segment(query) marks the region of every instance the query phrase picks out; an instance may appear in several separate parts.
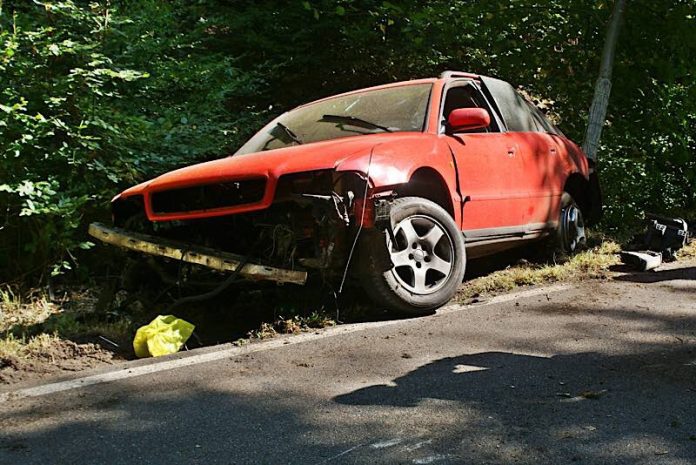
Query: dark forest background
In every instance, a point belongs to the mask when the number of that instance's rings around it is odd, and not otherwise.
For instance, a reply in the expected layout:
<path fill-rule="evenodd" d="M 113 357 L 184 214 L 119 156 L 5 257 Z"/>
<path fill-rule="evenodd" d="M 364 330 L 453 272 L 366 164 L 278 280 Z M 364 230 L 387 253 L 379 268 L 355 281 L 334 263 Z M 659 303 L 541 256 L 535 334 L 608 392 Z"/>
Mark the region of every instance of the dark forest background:
<path fill-rule="evenodd" d="M 79 261 L 91 262 L 86 227 L 91 220 L 108 220 L 110 198 L 122 189 L 173 168 L 229 154 L 271 117 L 300 103 L 343 91 L 392 81 L 437 75 L 446 68 L 498 76 L 524 88 L 555 119 L 566 134 L 581 144 L 613 1 L 574 0 L 406 1 L 138 0 L 62 1 L 0 0 L 0 282 L 34 282 L 51 274 L 70 273 L 79 278 L 89 267 L 77 267 Z M 630 0 L 618 43 L 611 97 L 598 160 L 607 204 L 601 229 L 619 234 L 638 225 L 644 211 L 689 215 L 696 211 L 696 0 Z"/>

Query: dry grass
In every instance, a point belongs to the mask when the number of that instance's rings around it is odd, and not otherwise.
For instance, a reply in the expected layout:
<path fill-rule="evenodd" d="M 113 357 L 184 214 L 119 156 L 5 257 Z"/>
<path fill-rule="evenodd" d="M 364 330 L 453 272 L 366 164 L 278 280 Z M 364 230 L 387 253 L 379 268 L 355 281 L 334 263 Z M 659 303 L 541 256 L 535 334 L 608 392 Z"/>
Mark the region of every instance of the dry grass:
<path fill-rule="evenodd" d="M 336 322 L 323 312 L 313 312 L 308 316 L 304 316 L 296 315 L 291 318 L 285 318 L 281 317 L 272 323 L 264 322 L 258 328 L 247 333 L 247 340 L 252 339 L 265 339 L 272 338 L 279 334 L 296 334 L 314 329 L 322 328 L 336 325 Z M 244 344 L 239 339 L 235 344 Z"/>
<path fill-rule="evenodd" d="M 552 264 L 535 264 L 527 263 L 513 266 L 467 282 L 461 289 L 458 295 L 458 300 L 466 300 L 479 295 L 485 295 L 502 292 L 506 292 L 521 286 L 548 284 L 563 281 L 570 281 L 605 277 L 610 266 L 620 263 L 618 255 L 620 247 L 616 242 L 606 241 L 597 246 L 577 254 L 560 263 Z"/>
<path fill-rule="evenodd" d="M 247 339 L 257 339 L 262 340 L 275 337 L 277 335 L 277 331 L 275 329 L 273 324 L 266 322 L 262 322 L 259 329 L 250 331 L 247 335 Z"/>
<path fill-rule="evenodd" d="M 93 311 L 93 304 L 95 300 L 81 292 L 76 292 L 64 300 L 70 304 L 69 310 L 61 303 L 52 302 L 46 294 L 36 290 L 23 295 L 11 287 L 0 288 L 0 383 L 3 379 L 3 367 L 16 370 L 19 364 L 42 365 L 59 364 L 66 360 L 72 359 L 70 363 L 77 364 L 81 356 L 111 358 L 98 353 L 101 349 L 93 344 L 83 344 L 102 336 L 126 348 L 132 333 L 131 322 L 123 317 L 107 321 Z"/>
<path fill-rule="evenodd" d="M 24 298 L 14 289 L 10 287 L 0 288 L 0 333 L 4 332 L 17 325 L 25 326 L 37 324 L 44 321 L 52 315 L 57 313 L 61 310 L 58 305 L 51 303 L 45 295 L 35 292 L 28 297 Z"/>
<path fill-rule="evenodd" d="M 677 254 L 678 258 L 696 258 L 696 238 L 693 238 L 690 243 L 680 250 Z"/>
<path fill-rule="evenodd" d="M 9 366 L 18 361 L 32 364 L 38 361 L 48 365 L 61 357 L 65 360 L 78 358 L 82 355 L 93 357 L 95 346 L 81 343 L 101 336 L 128 347 L 134 329 L 130 320 L 124 317 L 107 320 L 93 311 L 95 296 L 84 291 L 69 295 L 64 299 L 67 304 L 52 302 L 45 293 L 37 291 L 24 295 L 9 287 L 0 288 L 0 382 L 2 382 L 3 365 Z M 458 300 L 465 301 L 480 295 L 484 296 L 509 291 L 522 286 L 537 285 L 607 277 L 609 267 L 619 263 L 618 253 L 620 248 L 616 242 L 604 239 L 599 245 L 556 263 L 521 263 L 469 281 L 459 291 Z M 290 334 L 335 325 L 335 321 L 323 311 L 296 315 L 291 310 L 289 318 L 278 317 L 272 322 L 261 323 L 260 327 L 236 343 L 241 344 L 253 339 L 265 339 L 274 337 L 278 334 Z M 696 259 L 696 240 L 679 251 L 679 259 Z"/>
<path fill-rule="evenodd" d="M 55 351 L 55 346 L 59 345 L 63 342 L 57 335 L 41 334 L 30 338 L 17 338 L 12 335 L 0 339 L 0 361 L 17 359 L 22 360 L 26 360 L 38 358 L 46 358 Z"/>

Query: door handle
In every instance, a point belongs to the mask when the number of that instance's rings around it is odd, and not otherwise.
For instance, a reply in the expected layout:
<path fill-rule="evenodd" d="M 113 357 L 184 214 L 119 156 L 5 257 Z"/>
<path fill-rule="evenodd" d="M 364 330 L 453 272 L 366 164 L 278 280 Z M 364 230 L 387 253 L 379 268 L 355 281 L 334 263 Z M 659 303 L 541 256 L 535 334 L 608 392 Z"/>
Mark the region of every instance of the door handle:
<path fill-rule="evenodd" d="M 552 155 L 556 155 L 557 153 L 557 149 L 555 147 L 551 147 L 549 150 L 549 153 Z"/>
<path fill-rule="evenodd" d="M 516 152 L 516 148 L 514 147 L 509 147 L 507 150 L 507 154 L 510 158 L 511 157 L 515 156 Z"/>

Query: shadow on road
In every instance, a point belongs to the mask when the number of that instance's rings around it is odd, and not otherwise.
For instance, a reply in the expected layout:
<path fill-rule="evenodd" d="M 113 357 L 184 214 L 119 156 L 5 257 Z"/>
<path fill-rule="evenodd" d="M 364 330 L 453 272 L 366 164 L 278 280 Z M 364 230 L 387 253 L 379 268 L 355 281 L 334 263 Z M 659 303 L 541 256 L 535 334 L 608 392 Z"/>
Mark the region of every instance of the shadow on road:
<path fill-rule="evenodd" d="M 632 355 L 609 356 L 596 353 L 560 355 L 549 358 L 500 352 L 479 353 L 441 359 L 421 367 L 387 385 L 370 386 L 336 397 L 335 402 L 345 405 L 417 408 L 438 401 L 470 406 L 479 412 L 474 421 L 466 421 L 450 426 L 449 436 L 442 441 L 458 441 L 472 463 L 663 463 L 657 457 L 668 456 L 672 463 L 693 463 L 696 458 L 696 348 L 686 345 L 675 349 Z"/>
<path fill-rule="evenodd" d="M 0 432 L 0 463 L 38 464 L 43 463 L 88 464 L 96 463 L 209 464 L 427 463 L 522 464 L 692 463 L 696 453 L 696 410 L 693 347 L 670 351 L 616 357 L 585 353 L 547 358 L 499 352 L 480 353 L 440 359 L 394 380 L 393 386 L 377 385 L 336 396 L 333 403 L 313 404 L 313 400 L 290 392 L 272 390 L 260 395 L 206 389 L 193 383 L 174 392 L 159 393 L 157 385 L 136 395 L 114 392 L 96 402 L 50 408 L 41 406 L 3 418 L 4 431 Z M 16 433 L 17 424 L 26 424 L 32 432 Z"/>
<path fill-rule="evenodd" d="M 61 401 L 28 405 L 0 413 L 0 463 L 38 464 L 43 463 L 90 464 L 94 463 L 211 464 L 433 463 L 482 464 L 690 464 L 696 457 L 696 347 L 690 342 L 696 334 L 696 316 L 678 317 L 630 308 L 602 309 L 603 315 L 633 332 L 606 334 L 606 339 L 617 338 L 627 341 L 623 354 L 601 349 L 601 337 L 605 324 L 595 324 L 591 329 L 597 350 L 543 357 L 525 354 L 545 344 L 554 348 L 563 342 L 555 333 L 519 346 L 516 351 L 480 352 L 442 358 L 414 369 L 388 383 L 355 388 L 355 380 L 338 370 L 332 375 L 307 368 L 304 380 L 297 383 L 298 372 L 263 372 L 258 364 L 230 360 L 208 372 L 209 380 L 192 370 L 189 378 L 149 377 L 74 392 Z M 550 304 L 534 311 L 554 317 L 553 312 L 573 312 L 572 307 L 559 309 Z M 670 340 L 642 343 L 635 337 L 656 333 Z"/>

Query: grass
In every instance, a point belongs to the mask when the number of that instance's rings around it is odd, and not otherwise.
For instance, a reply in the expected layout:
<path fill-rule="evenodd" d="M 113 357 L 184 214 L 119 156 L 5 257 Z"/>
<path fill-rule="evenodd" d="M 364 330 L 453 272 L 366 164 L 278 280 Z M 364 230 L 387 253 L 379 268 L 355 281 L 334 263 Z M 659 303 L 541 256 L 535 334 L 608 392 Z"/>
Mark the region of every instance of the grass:
<path fill-rule="evenodd" d="M 101 336 L 123 347 L 127 347 L 132 337 L 133 328 L 130 319 L 124 316 L 115 317 L 96 314 L 93 310 L 93 299 L 81 292 L 76 292 L 65 298 L 63 302 L 53 302 L 45 293 L 35 290 L 24 295 L 10 287 L 5 287 L 0 290 L 0 368 L 11 360 L 25 360 L 46 358 L 50 354 L 62 353 L 66 344 L 87 342 Z"/>
<path fill-rule="evenodd" d="M 2 362 L 12 360 L 27 360 L 47 357 L 55 351 L 55 346 L 59 345 L 63 342 L 57 335 L 42 334 L 29 338 L 17 338 L 11 334 L 3 338 L 0 338 L 0 367 L 2 367 Z"/>
<path fill-rule="evenodd" d="M 51 302 L 45 295 L 35 292 L 32 293 L 27 297 L 23 299 L 19 292 L 8 286 L 0 289 L 0 333 L 5 332 L 11 328 L 18 325 L 26 326 L 40 323 L 59 311 L 59 307 Z"/>
<path fill-rule="evenodd" d="M 96 296 L 93 291 L 76 291 L 65 295 L 61 301 L 51 300 L 47 293 L 37 290 L 24 294 L 11 287 L 0 287 L 0 369 L 5 365 L 11 365 L 11 360 L 34 361 L 39 360 L 48 361 L 57 353 L 65 352 L 66 344 L 94 341 L 100 336 L 118 344 L 122 351 L 128 351 L 135 327 L 129 314 L 115 313 L 99 314 L 94 311 Z M 594 246 L 571 257 L 558 258 L 555 262 L 525 261 L 468 281 L 462 287 L 456 299 L 460 301 L 468 301 L 476 297 L 511 291 L 522 286 L 539 285 L 589 279 L 600 279 L 606 277 L 611 266 L 619 263 L 620 245 L 615 241 L 601 237 L 593 237 Z M 336 325 L 336 321 L 325 311 L 308 311 L 305 305 L 293 304 L 282 298 L 283 306 L 274 311 L 274 316 L 234 343 L 240 345 L 255 340 L 272 338 L 280 334 L 293 334 Z M 680 259 L 696 259 L 696 240 L 689 245 L 680 250 L 678 255 Z"/>
<path fill-rule="evenodd" d="M 323 312 L 313 312 L 306 316 L 296 315 L 290 318 L 285 318 L 281 317 L 277 319 L 272 323 L 264 322 L 256 329 L 251 331 L 247 334 L 247 338 L 243 338 L 242 340 L 235 341 L 236 344 L 242 344 L 243 339 L 247 340 L 256 339 L 262 340 L 274 337 L 279 334 L 296 334 L 312 330 L 336 325 L 336 322 Z"/>
<path fill-rule="evenodd" d="M 458 295 L 458 301 L 464 301 L 478 296 L 510 291 L 521 286 L 548 284 L 557 282 L 600 278 L 605 277 L 610 266 L 620 263 L 618 253 L 620 249 L 619 244 L 610 240 L 606 240 L 595 246 L 571 257 L 567 257 L 556 263 L 544 263 L 538 264 L 525 262 L 469 281 L 462 287 Z"/>
<path fill-rule="evenodd" d="M 503 292 L 507 292 L 521 286 L 549 284 L 558 282 L 577 281 L 587 279 L 596 279 L 606 277 L 610 267 L 620 263 L 619 254 L 621 247 L 618 242 L 602 237 L 594 237 L 596 245 L 573 256 L 564 258 L 559 263 L 526 263 L 509 267 L 469 281 L 463 286 L 458 295 L 458 301 L 465 301 L 481 295 L 488 295 Z M 696 258 L 696 240 L 693 240 L 678 252 L 678 259 L 687 259 Z"/>
<path fill-rule="evenodd" d="M 91 313 L 75 313 L 68 312 L 48 318 L 40 326 L 40 330 L 46 333 L 58 335 L 65 338 L 76 340 L 82 340 L 101 336 L 121 344 L 128 343 L 132 339 L 134 332 L 132 321 L 126 316 L 121 316 L 118 318 L 110 320 L 105 320 L 102 316 Z"/>
<path fill-rule="evenodd" d="M 690 243 L 683 248 L 679 250 L 677 256 L 679 259 L 683 259 L 696 258 L 696 238 L 693 238 Z"/>

